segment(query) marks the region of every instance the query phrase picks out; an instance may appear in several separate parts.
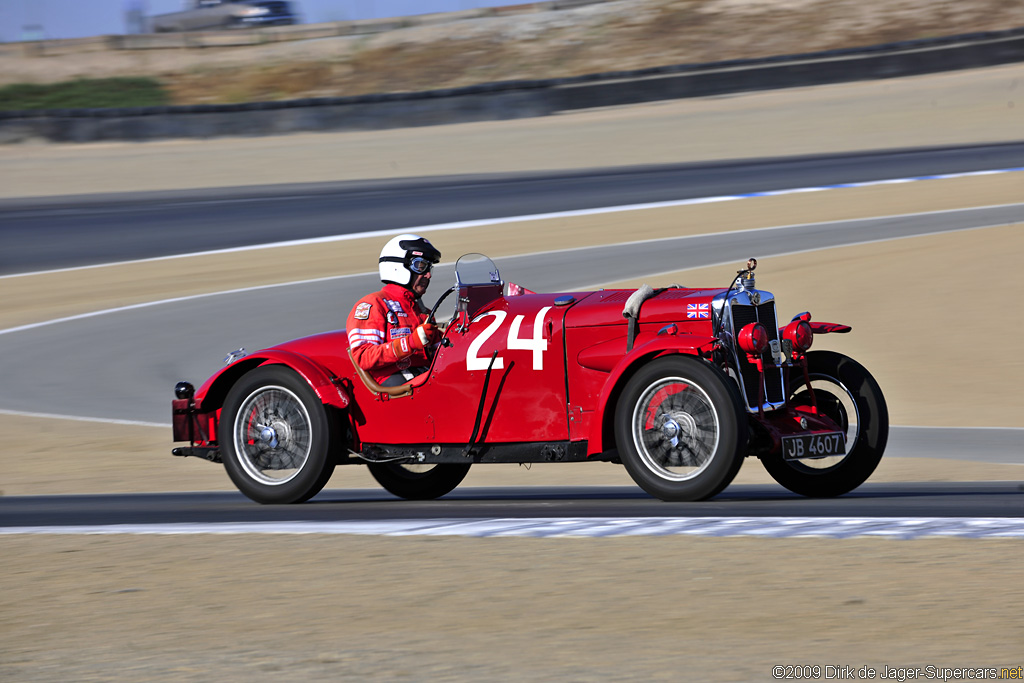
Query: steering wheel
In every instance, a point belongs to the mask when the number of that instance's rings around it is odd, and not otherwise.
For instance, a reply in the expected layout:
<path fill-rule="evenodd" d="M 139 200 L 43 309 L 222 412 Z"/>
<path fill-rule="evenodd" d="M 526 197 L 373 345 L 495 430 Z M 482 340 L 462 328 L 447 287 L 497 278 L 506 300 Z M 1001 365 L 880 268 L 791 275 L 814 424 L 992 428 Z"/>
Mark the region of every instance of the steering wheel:
<path fill-rule="evenodd" d="M 443 301 L 453 292 L 457 289 L 457 286 L 453 285 L 443 293 L 435 303 L 431 310 L 426 322 L 431 325 L 435 324 L 436 313 Z"/>

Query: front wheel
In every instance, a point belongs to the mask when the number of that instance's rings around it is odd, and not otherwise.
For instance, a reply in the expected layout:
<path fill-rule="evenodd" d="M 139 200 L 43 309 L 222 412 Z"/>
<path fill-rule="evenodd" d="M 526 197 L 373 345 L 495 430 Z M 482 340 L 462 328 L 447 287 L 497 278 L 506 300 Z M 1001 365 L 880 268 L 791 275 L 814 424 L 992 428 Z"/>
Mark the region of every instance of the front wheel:
<path fill-rule="evenodd" d="M 241 492 L 256 502 L 267 504 L 286 504 L 304 502 L 323 489 L 333 472 L 335 461 L 332 450 L 337 440 L 336 430 L 324 407 L 308 384 L 292 370 L 280 365 L 258 367 L 245 375 L 229 390 L 221 415 L 219 438 L 224 465 L 230 477 Z"/>
<path fill-rule="evenodd" d="M 615 418 L 615 438 L 622 462 L 635 482 L 651 495 L 666 501 L 691 501 L 709 498 L 719 493 L 732 481 L 742 464 L 747 442 L 747 422 L 736 385 L 717 368 L 698 359 L 684 356 L 669 356 L 652 361 L 639 370 L 628 382 L 616 407 Z"/>
<path fill-rule="evenodd" d="M 830 351 L 812 351 L 807 354 L 808 373 L 818 410 L 833 420 L 845 432 L 846 452 L 841 455 L 785 461 L 781 453 L 762 457 L 762 461 L 769 474 L 780 484 L 794 493 L 810 497 L 832 497 L 844 494 L 858 487 L 872 474 L 879 463 L 886 445 L 889 425 L 887 407 L 879 385 L 866 369 L 850 357 Z M 811 397 L 803 377 L 795 372 L 791 382 L 789 401 L 792 406 L 811 406 Z"/>
<path fill-rule="evenodd" d="M 372 476 L 384 489 L 398 497 L 411 500 L 426 500 L 435 499 L 445 495 L 458 486 L 468 473 L 471 464 L 453 463 L 430 465 L 407 465 L 395 463 L 369 463 L 368 467 Z"/>

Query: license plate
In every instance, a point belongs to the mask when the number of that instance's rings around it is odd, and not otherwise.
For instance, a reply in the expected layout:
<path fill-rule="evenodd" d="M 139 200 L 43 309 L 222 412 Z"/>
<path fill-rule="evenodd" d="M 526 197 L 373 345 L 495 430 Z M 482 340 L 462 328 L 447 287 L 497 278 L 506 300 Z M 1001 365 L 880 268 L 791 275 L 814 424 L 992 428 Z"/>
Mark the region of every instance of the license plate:
<path fill-rule="evenodd" d="M 782 437 L 782 450 L 784 459 L 791 460 L 832 456 L 845 454 L 845 436 L 843 432 L 827 432 L 804 435 L 788 436 Z"/>

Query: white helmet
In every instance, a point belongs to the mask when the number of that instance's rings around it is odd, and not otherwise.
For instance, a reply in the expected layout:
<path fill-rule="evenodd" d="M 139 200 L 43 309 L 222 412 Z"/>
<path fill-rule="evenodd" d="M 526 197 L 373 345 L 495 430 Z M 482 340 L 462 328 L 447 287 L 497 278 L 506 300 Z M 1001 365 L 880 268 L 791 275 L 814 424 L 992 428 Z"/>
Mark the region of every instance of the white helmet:
<path fill-rule="evenodd" d="M 393 283 L 403 286 L 410 286 L 414 276 L 428 272 L 441 258 L 441 254 L 426 238 L 413 234 L 403 234 L 391 239 L 382 249 L 379 260 L 380 279 L 386 283 Z"/>

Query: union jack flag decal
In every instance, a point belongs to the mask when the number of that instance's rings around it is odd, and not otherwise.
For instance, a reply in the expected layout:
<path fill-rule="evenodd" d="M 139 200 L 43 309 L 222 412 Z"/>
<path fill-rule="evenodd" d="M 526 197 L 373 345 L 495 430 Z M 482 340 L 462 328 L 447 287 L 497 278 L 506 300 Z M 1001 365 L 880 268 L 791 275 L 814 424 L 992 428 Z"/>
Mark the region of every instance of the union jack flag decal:
<path fill-rule="evenodd" d="M 710 316 L 710 309 L 708 303 L 701 303 L 697 304 L 687 304 L 687 319 L 708 319 Z"/>

